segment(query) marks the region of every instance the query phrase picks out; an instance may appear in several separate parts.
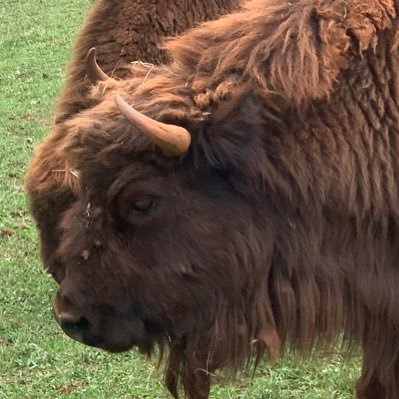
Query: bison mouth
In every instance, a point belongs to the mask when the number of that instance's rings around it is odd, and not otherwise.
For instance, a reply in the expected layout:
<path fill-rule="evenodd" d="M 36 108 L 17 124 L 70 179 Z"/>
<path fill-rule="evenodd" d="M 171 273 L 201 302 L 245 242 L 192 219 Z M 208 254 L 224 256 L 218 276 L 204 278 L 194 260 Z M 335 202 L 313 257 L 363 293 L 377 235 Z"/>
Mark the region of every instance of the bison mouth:
<path fill-rule="evenodd" d="M 147 354 L 151 353 L 156 343 L 164 340 L 168 335 L 163 332 L 159 324 L 148 320 L 144 321 L 136 317 L 122 318 L 117 318 L 115 316 L 104 318 L 99 322 L 90 321 L 87 317 L 78 317 L 68 314 L 59 314 L 53 309 L 54 318 L 58 324 L 67 336 L 88 346 L 96 347 L 112 353 L 118 353 L 127 351 L 134 347 L 138 348 L 140 352 Z"/>

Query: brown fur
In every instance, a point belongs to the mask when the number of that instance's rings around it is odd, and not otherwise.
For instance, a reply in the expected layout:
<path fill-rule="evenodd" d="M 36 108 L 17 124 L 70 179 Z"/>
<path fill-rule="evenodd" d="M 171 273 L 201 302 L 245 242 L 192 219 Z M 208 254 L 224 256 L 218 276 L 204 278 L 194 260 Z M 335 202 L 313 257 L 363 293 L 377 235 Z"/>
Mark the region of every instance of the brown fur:
<path fill-rule="evenodd" d="M 47 267 L 58 260 L 53 257 L 58 243 L 59 233 L 56 226 L 63 212 L 70 206 L 79 191 L 79 182 L 65 157 L 58 151 L 65 139 L 63 123 L 77 113 L 96 104 L 96 99 L 89 95 L 91 84 L 86 75 L 85 58 L 89 49 L 94 46 L 96 50 L 98 62 L 108 75 L 117 78 L 125 77 L 129 73 L 128 64 L 134 61 L 150 62 L 155 64 L 168 62 L 167 52 L 160 47 L 165 38 L 182 33 L 186 29 L 238 7 L 238 0 L 96 0 L 83 28 L 77 38 L 71 62 L 68 67 L 66 84 L 58 99 L 56 107 L 56 120 L 51 134 L 47 136 L 37 149 L 28 169 L 26 180 L 26 186 L 31 198 L 32 212 L 37 222 L 42 239 L 41 249 L 43 261 Z M 112 85 L 112 81 L 104 83 L 103 88 Z"/>
<path fill-rule="evenodd" d="M 135 61 L 149 62 L 156 64 L 166 64 L 169 60 L 167 53 L 161 46 L 164 40 L 169 37 L 179 35 L 189 28 L 237 8 L 240 0 L 96 0 L 83 28 L 78 37 L 73 52 L 73 57 L 67 70 L 67 79 L 65 87 L 58 101 L 55 120 L 59 122 L 84 109 L 91 105 L 87 95 L 90 83 L 86 77 L 84 62 L 88 50 L 92 47 L 96 47 L 98 62 L 106 74 L 113 77 L 125 77 L 128 73 L 128 64 Z"/>
<path fill-rule="evenodd" d="M 364 351 L 362 375 L 357 384 L 358 399 L 397 399 L 399 395 L 399 264 L 399 110 L 398 2 L 394 0 L 251 0 L 243 10 L 193 30 L 168 44 L 174 63 L 167 68 L 155 68 L 149 76 L 146 68 L 136 68 L 132 77 L 105 90 L 95 87 L 92 94 L 99 104 L 65 123 L 64 132 L 68 137 L 64 152 L 72 166 L 80 172 L 79 182 L 85 189 L 60 223 L 64 235 L 59 250 L 63 279 L 55 301 L 56 314 L 68 314 L 80 323 L 82 335 L 70 334 L 85 343 L 117 351 L 136 345 L 148 353 L 156 343 L 170 348 L 166 371 L 166 385 L 176 398 L 179 377 L 189 399 L 207 399 L 210 385 L 209 373 L 220 367 L 241 368 L 254 356 L 292 346 L 306 353 L 317 345 L 334 343 L 343 329 L 347 343 L 358 342 Z M 193 137 L 189 152 L 178 159 L 168 159 L 120 115 L 112 99 L 116 92 L 150 117 L 186 127 Z M 143 215 L 135 213 L 133 204 L 148 197 L 158 205 L 152 213 Z M 267 342 L 252 346 L 254 338 Z"/>

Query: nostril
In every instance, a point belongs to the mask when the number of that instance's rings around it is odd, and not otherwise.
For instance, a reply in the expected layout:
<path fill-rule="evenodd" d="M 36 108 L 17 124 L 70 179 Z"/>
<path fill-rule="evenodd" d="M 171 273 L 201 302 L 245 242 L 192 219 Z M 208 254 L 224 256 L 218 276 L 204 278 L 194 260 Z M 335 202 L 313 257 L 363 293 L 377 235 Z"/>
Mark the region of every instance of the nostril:
<path fill-rule="evenodd" d="M 57 315 L 57 320 L 60 326 L 66 334 L 76 339 L 81 340 L 84 332 L 88 330 L 89 323 L 87 319 L 84 317 L 77 318 L 69 314 L 65 314 Z"/>
<path fill-rule="evenodd" d="M 61 325 L 64 329 L 72 331 L 73 330 L 77 331 L 81 331 L 85 329 L 88 325 L 88 321 L 86 318 L 82 317 L 77 321 L 73 321 L 66 319 L 62 319 L 61 321 Z"/>

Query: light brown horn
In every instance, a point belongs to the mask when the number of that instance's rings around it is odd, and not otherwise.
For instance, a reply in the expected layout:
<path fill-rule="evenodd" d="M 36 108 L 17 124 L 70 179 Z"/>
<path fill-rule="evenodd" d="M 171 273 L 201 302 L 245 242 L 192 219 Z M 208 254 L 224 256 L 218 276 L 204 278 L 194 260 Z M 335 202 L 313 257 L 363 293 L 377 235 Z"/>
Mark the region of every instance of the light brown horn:
<path fill-rule="evenodd" d="M 86 59 L 86 71 L 87 75 L 92 83 L 94 84 L 98 82 L 99 81 L 105 81 L 109 79 L 109 78 L 101 69 L 98 65 L 96 59 L 96 51 L 95 47 L 92 47 L 87 54 Z"/>
<path fill-rule="evenodd" d="M 191 142 L 191 137 L 188 131 L 182 127 L 163 123 L 152 119 L 135 110 L 119 95 L 115 95 L 114 99 L 117 106 L 122 115 L 134 126 L 153 141 L 162 151 L 167 157 L 177 157 L 187 151 Z"/>

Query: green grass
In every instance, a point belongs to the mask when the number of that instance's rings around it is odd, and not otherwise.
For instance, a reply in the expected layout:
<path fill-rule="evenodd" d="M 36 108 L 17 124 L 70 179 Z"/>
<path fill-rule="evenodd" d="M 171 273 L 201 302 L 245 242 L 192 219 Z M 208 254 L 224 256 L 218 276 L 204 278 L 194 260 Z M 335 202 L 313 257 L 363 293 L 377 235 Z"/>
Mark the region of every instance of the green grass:
<path fill-rule="evenodd" d="M 27 212 L 23 186 L 24 168 L 35 146 L 48 131 L 51 123 L 51 109 L 55 97 L 61 86 L 64 66 L 69 56 L 72 38 L 81 24 L 91 0 L 0 0 L 0 232 L 0 343 L 0 398 L 42 398 L 119 398 L 168 398 L 167 393 L 161 384 L 162 375 L 155 367 L 155 361 L 148 361 L 134 351 L 118 355 L 110 355 L 95 349 L 86 347 L 65 337 L 56 326 L 50 313 L 52 298 L 56 288 L 54 282 L 43 273 L 39 259 L 37 237 L 34 225 Z M 344 363 L 340 353 L 327 360 L 315 359 L 301 364 L 292 358 L 283 360 L 274 366 L 263 364 L 259 367 L 253 380 L 246 373 L 231 385 L 220 377 L 212 390 L 211 398 L 282 399 L 348 399 L 353 397 L 352 387 L 358 373 L 358 360 Z"/>

